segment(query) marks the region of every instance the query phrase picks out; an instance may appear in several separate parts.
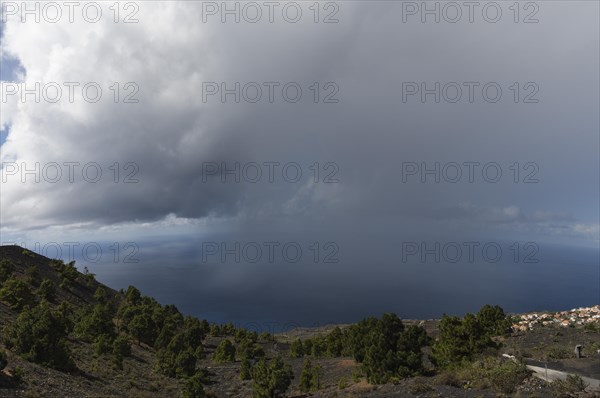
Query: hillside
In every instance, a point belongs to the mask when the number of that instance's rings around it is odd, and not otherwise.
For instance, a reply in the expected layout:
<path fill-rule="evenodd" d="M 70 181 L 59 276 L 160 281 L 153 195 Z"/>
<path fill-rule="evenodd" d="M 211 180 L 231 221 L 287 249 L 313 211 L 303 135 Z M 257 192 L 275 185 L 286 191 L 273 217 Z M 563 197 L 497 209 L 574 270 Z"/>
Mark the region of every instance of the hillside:
<path fill-rule="evenodd" d="M 510 329 L 516 318 L 506 316 L 499 307 L 486 306 L 478 314 L 427 321 L 402 321 L 393 314 L 386 314 L 380 319 L 370 318 L 353 325 L 343 325 L 319 329 L 304 329 L 275 336 L 237 329 L 232 325 L 218 325 L 181 314 L 173 305 L 162 305 L 131 287 L 125 291 L 116 291 L 96 281 L 92 274 L 79 272 L 74 265 L 46 258 L 17 246 L 0 246 L 0 370 L 0 397 L 260 397 L 279 396 L 302 397 L 408 397 L 418 396 L 493 397 L 499 396 L 599 396 L 591 390 L 582 391 L 576 380 L 550 384 L 533 377 L 522 365 L 500 359 L 502 353 L 539 360 L 553 360 L 565 368 L 593 377 L 598 364 L 592 348 L 600 346 L 597 322 L 563 329 L 553 325 L 515 332 Z M 569 352 L 575 343 L 583 345 L 586 358 L 574 360 Z"/>

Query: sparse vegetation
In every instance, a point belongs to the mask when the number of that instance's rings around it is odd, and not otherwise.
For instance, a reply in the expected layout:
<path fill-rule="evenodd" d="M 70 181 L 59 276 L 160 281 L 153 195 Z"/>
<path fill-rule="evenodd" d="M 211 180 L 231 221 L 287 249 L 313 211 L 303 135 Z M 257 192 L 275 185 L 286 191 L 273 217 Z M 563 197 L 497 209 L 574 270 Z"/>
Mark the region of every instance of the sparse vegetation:
<path fill-rule="evenodd" d="M 234 345 L 228 339 L 224 339 L 219 345 L 216 350 L 213 359 L 216 363 L 233 362 L 235 359 L 236 350 Z"/>
<path fill-rule="evenodd" d="M 265 359 L 261 359 L 256 366 L 252 368 L 253 388 L 253 398 L 273 398 L 283 396 L 290 384 L 294 376 L 290 366 L 284 363 L 280 357 L 274 357 L 268 364 Z"/>
<path fill-rule="evenodd" d="M 15 269 L 14 265 L 8 260 L 6 259 L 1 259 L 0 262 L 0 288 L 4 282 L 11 276 Z"/>
<path fill-rule="evenodd" d="M 203 386 L 202 381 L 203 377 L 201 373 L 197 373 L 186 381 L 184 389 L 182 393 L 182 398 L 203 398 L 207 396 Z"/>
<path fill-rule="evenodd" d="M 388 393 L 393 396 L 453 394 L 460 397 L 462 391 L 474 390 L 470 396 L 496 394 L 500 395 L 521 394 L 529 384 L 524 382 L 530 374 L 523 365 L 499 359 L 499 342 L 506 342 L 507 352 L 521 357 L 530 352 L 535 359 L 573 357 L 570 347 L 582 336 L 585 357 L 596 356 L 597 345 L 589 327 L 543 331 L 537 330 L 516 335 L 507 334 L 511 321 L 500 307 L 485 306 L 476 314 L 424 322 L 403 321 L 394 314 L 385 314 L 380 318 L 370 317 L 352 325 L 309 331 L 295 339 L 236 328 L 232 323 L 216 324 L 181 314 L 174 305 L 164 306 L 132 286 L 119 293 L 99 284 L 92 275 L 79 273 L 73 264 L 27 254 L 26 258 L 0 260 L 1 300 L 7 304 L 0 313 L 2 325 L 0 352 L 0 383 L 9 383 L 14 388 L 17 379 L 26 377 L 23 396 L 43 396 L 49 379 L 67 383 L 70 388 L 57 394 L 75 396 L 120 396 L 115 390 L 132 397 L 221 397 L 226 396 L 281 397 L 300 392 L 310 394 L 318 390 L 325 396 L 362 393 L 366 396 Z M 543 388 L 538 396 L 580 394 L 584 386 L 581 379 L 569 379 Z M 63 376 L 50 375 L 43 373 L 45 368 L 61 370 Z M 433 365 L 423 357 L 430 352 Z M 7 370 L 7 353 L 13 367 Z M 522 338 L 535 343 L 524 346 Z M 378 388 L 369 384 L 387 384 Z M 427 334 L 433 332 L 435 342 Z"/>
<path fill-rule="evenodd" d="M 299 386 L 301 392 L 307 392 L 318 391 L 321 387 L 321 368 L 319 365 L 313 366 L 312 362 L 307 358 L 304 363 L 303 369 L 300 378 L 300 382 Z"/>
<path fill-rule="evenodd" d="M 243 380 L 249 380 L 252 378 L 251 369 L 251 364 L 249 359 L 244 357 L 241 361 L 240 368 L 240 379 Z"/>
<path fill-rule="evenodd" d="M 14 277 L 11 277 L 3 283 L 3 287 L 0 290 L 0 301 L 6 302 L 12 310 L 21 310 L 26 306 L 32 306 L 35 302 L 35 298 L 28 284 Z"/>
<path fill-rule="evenodd" d="M 444 315 L 440 323 L 440 336 L 433 346 L 432 359 L 439 368 L 450 368 L 459 365 L 463 362 L 472 360 L 477 355 L 487 350 L 499 347 L 490 337 L 507 333 L 510 326 L 510 322 L 500 307 L 493 307 L 486 305 L 476 315 L 467 314 L 462 318 Z"/>
<path fill-rule="evenodd" d="M 72 359 L 71 354 L 66 342 L 66 328 L 64 322 L 50 309 L 46 303 L 42 303 L 32 309 L 25 309 L 18 317 L 15 323 L 4 333 L 6 337 L 5 344 L 28 360 L 56 369 L 64 371 L 71 371 L 75 369 L 75 365 Z"/>
<path fill-rule="evenodd" d="M 41 283 L 37 291 L 38 296 L 43 299 L 48 301 L 52 301 L 55 299 L 56 291 L 54 284 L 51 280 L 45 278 Z"/>
<path fill-rule="evenodd" d="M 581 377 L 577 375 L 568 375 L 565 380 L 557 380 L 552 383 L 552 387 L 556 395 L 560 397 L 568 397 L 572 396 L 577 393 L 584 391 L 587 386 Z"/>

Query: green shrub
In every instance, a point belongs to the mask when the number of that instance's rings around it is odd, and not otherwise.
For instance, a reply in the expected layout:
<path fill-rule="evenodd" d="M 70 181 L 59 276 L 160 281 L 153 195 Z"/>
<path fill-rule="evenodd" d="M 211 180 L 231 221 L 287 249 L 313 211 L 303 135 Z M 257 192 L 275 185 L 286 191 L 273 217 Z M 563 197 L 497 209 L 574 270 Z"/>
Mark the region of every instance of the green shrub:
<path fill-rule="evenodd" d="M 234 346 L 228 339 L 224 339 L 218 346 L 214 354 L 213 360 L 218 363 L 233 362 L 235 359 L 236 350 Z"/>
<path fill-rule="evenodd" d="M 53 301 L 55 298 L 56 290 L 54 284 L 51 280 L 45 278 L 41 283 L 38 289 L 37 288 L 37 293 L 41 298 L 46 300 L 49 301 Z"/>
<path fill-rule="evenodd" d="M 572 356 L 571 352 L 566 347 L 558 346 L 553 346 L 549 348 L 545 354 L 545 359 L 548 360 L 557 360 L 571 358 Z"/>
<path fill-rule="evenodd" d="M 494 388 L 499 394 L 510 394 L 514 393 L 516 389 L 530 374 L 526 367 L 522 364 L 509 361 L 503 361 L 495 357 L 490 356 L 482 358 L 472 362 L 466 361 L 454 366 L 453 370 L 447 370 L 438 376 L 438 384 L 448 385 L 461 388 L 472 388 L 481 389 Z"/>
<path fill-rule="evenodd" d="M 317 365 L 318 366 L 313 366 L 309 358 L 307 358 L 304 363 L 303 369 L 300 378 L 300 383 L 299 385 L 300 391 L 305 392 L 318 391 L 321 387 L 320 383 L 321 375 L 321 367 Z"/>
<path fill-rule="evenodd" d="M 111 337 L 110 342 L 112 345 L 112 339 L 115 335 L 114 327 L 112 319 L 113 317 L 113 313 L 110 307 L 106 304 L 96 304 L 91 311 L 87 307 L 80 312 L 80 320 L 75 324 L 74 329 L 76 336 L 86 341 L 93 341 L 100 336 L 105 335 Z"/>
<path fill-rule="evenodd" d="M 21 254 L 26 255 L 33 258 L 34 257 L 35 257 L 34 253 L 31 251 L 27 249 L 23 249 L 21 253 Z"/>
<path fill-rule="evenodd" d="M 251 367 L 250 360 L 247 358 L 242 358 L 240 366 L 240 379 L 243 380 L 249 380 L 252 378 L 251 371 Z"/>
<path fill-rule="evenodd" d="M 131 345 L 126 336 L 120 335 L 114 341 L 112 345 L 112 351 L 115 356 L 116 354 L 114 353 L 118 352 L 121 356 L 126 357 L 130 356 L 131 354 Z"/>
<path fill-rule="evenodd" d="M 507 394 L 511 394 L 514 393 L 516 389 L 530 374 L 525 365 L 515 363 L 511 361 L 508 361 L 493 368 L 488 371 L 488 377 L 493 387 L 499 392 Z"/>
<path fill-rule="evenodd" d="M 26 306 L 35 304 L 35 298 L 28 285 L 19 279 L 12 277 L 10 277 L 3 285 L 2 289 L 0 289 L 0 301 L 6 302 L 12 310 L 21 310 Z"/>
<path fill-rule="evenodd" d="M 598 350 L 600 350 L 600 342 L 592 341 L 594 342 L 591 342 L 585 346 L 584 345 L 584 349 L 587 354 L 588 355 L 593 356 L 597 356 L 598 354 Z"/>
<path fill-rule="evenodd" d="M 491 340 L 491 336 L 495 334 L 504 327 L 502 321 L 495 318 L 497 315 L 495 310 L 490 310 L 494 315 L 479 315 L 466 314 L 464 318 L 444 315 L 439 325 L 440 333 L 439 337 L 433 346 L 431 358 L 435 365 L 441 368 L 451 368 L 457 366 L 463 362 L 472 360 L 475 355 L 480 354 L 489 349 L 494 349 L 498 346 Z"/>
<path fill-rule="evenodd" d="M 256 343 L 256 341 L 249 337 L 246 337 L 241 340 L 237 350 L 237 355 L 241 358 L 245 358 L 252 359 L 265 356 L 263 348 L 260 344 Z"/>
<path fill-rule="evenodd" d="M 21 313 L 11 327 L 7 329 L 6 344 L 13 348 L 26 359 L 59 370 L 70 371 L 75 369 L 75 365 L 71 357 L 70 351 L 66 343 L 66 326 L 60 317 L 53 313 L 43 301 L 41 304 L 30 310 L 26 309 Z"/>
<path fill-rule="evenodd" d="M 203 385 L 203 374 L 200 372 L 198 372 L 191 377 L 186 381 L 182 394 L 182 398 L 204 398 L 207 396 L 204 390 Z"/>
<path fill-rule="evenodd" d="M 112 364 L 114 369 L 119 370 L 123 370 L 123 355 L 119 352 L 121 351 L 113 351 L 111 359 Z"/>
<path fill-rule="evenodd" d="M 304 347 L 302 342 L 300 339 L 296 339 L 291 343 L 290 348 L 290 356 L 293 358 L 299 358 L 304 356 Z"/>
<path fill-rule="evenodd" d="M 176 372 L 177 377 L 187 377 L 191 376 L 195 373 L 196 365 L 196 357 L 193 351 L 189 348 L 178 353 L 175 360 Z"/>
<path fill-rule="evenodd" d="M 364 376 L 362 371 L 360 367 L 358 366 L 357 366 L 353 369 L 352 374 L 352 379 L 354 383 L 358 383 L 360 382 L 362 377 Z"/>
<path fill-rule="evenodd" d="M 275 357 L 268 364 L 265 359 L 261 359 L 256 366 L 252 368 L 253 388 L 253 398 L 272 398 L 284 396 L 294 376 L 291 367 L 283 362 L 280 357 Z"/>
<path fill-rule="evenodd" d="M 339 327 L 336 327 L 327 335 L 326 340 L 327 349 L 326 350 L 328 355 L 332 357 L 339 357 L 342 355 L 343 347 L 343 333 Z"/>
<path fill-rule="evenodd" d="M 93 344 L 95 352 L 97 355 L 101 355 L 112 351 L 112 337 L 104 334 L 103 334 L 99 336 L 98 336 Z"/>
<path fill-rule="evenodd" d="M 258 336 L 259 340 L 267 342 L 274 342 L 275 340 L 274 336 L 270 333 L 266 332 L 263 332 Z"/>
<path fill-rule="evenodd" d="M 36 266 L 29 266 L 25 271 L 25 275 L 27 283 L 34 286 L 39 286 L 40 282 L 40 278 L 39 273 Z"/>
<path fill-rule="evenodd" d="M 13 273 L 15 269 L 14 265 L 8 260 L 7 259 L 4 259 L 0 260 L 0 286 L 8 279 L 10 278 Z"/>
<path fill-rule="evenodd" d="M 156 354 L 156 362 L 155 367 L 158 372 L 168 377 L 176 377 L 176 368 L 175 364 L 176 354 L 171 351 L 167 349 L 160 349 Z"/>

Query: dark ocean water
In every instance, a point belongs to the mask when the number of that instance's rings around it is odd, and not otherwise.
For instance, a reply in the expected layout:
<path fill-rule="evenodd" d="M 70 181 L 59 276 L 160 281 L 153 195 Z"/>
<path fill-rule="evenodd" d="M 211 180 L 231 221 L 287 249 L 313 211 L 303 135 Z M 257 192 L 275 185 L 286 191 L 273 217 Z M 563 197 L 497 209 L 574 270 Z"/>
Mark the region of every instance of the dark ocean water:
<path fill-rule="evenodd" d="M 441 317 L 444 313 L 456 315 L 476 311 L 485 303 L 496 304 L 513 313 L 541 310 L 561 310 L 600 303 L 600 266 L 598 249 L 568 247 L 555 245 L 539 245 L 539 251 L 531 258 L 538 262 L 524 263 L 522 255 L 517 262 L 508 244 L 502 244 L 504 255 L 495 263 L 476 256 L 471 263 L 466 258 L 453 264 L 441 258 L 438 264 L 432 256 L 423 261 L 416 255 L 403 262 L 399 247 L 393 247 L 386 252 L 355 248 L 340 255 L 338 263 L 317 263 L 302 261 L 296 263 L 258 264 L 212 261 L 203 261 L 199 248 L 184 241 L 166 246 L 148 241 L 135 256 L 139 263 L 116 264 L 110 260 L 88 265 L 80 259 L 77 266 L 87 265 L 100 281 L 116 289 L 136 285 L 144 294 L 156 297 L 162 304 L 175 304 L 182 312 L 217 322 L 228 322 L 258 330 L 285 330 L 297 326 L 309 326 L 354 322 L 368 316 L 394 312 L 403 318 L 429 319 Z"/>

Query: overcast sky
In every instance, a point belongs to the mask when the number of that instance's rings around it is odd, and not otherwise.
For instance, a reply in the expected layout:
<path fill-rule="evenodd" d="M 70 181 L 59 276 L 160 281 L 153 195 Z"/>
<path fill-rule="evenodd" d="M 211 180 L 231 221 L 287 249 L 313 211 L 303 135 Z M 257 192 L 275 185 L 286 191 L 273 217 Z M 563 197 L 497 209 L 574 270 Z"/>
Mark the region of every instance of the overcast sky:
<path fill-rule="evenodd" d="M 2 28 L 2 171 L 1 230 L 3 242 L 136 242 L 141 247 L 152 241 L 167 257 L 204 241 L 258 241 L 336 242 L 347 267 L 368 267 L 356 259 L 364 255 L 372 262 L 386 262 L 405 241 L 496 241 L 550 243 L 599 248 L 599 35 L 597 2 L 538 2 L 516 15 L 511 2 L 499 2 L 491 9 L 474 8 L 472 23 L 466 6 L 456 24 L 445 21 L 456 17 L 455 9 L 445 9 L 438 24 L 430 14 L 423 24 L 418 2 L 339 2 L 320 7 L 317 24 L 311 2 L 298 2 L 303 17 L 291 24 L 297 8 L 274 8 L 272 24 L 265 6 L 261 20 L 252 24 L 256 9 L 247 9 L 238 22 L 201 2 L 136 2 L 138 8 L 121 9 L 117 24 L 109 3 L 102 3 L 103 17 L 96 23 L 87 22 L 76 8 L 73 23 L 68 21 L 66 7 L 59 23 L 22 21 L 12 7 Z M 62 99 L 55 103 L 10 91 L 54 82 L 63 87 Z M 82 98 L 81 87 L 92 81 L 102 88 L 102 99 L 92 104 Z M 221 164 L 247 166 L 238 184 L 232 175 L 220 175 Z M 223 81 L 230 90 L 240 83 L 241 99 L 212 93 Z M 36 183 L 33 175 L 23 176 L 23 166 L 33 169 L 39 162 L 41 181 Z M 82 178 L 83 165 L 92 162 L 85 177 L 94 181 L 99 165 L 103 176 L 93 183 Z M 439 81 L 439 104 L 432 93 L 421 97 L 421 89 L 434 89 Z M 71 104 L 65 82 L 78 82 Z M 55 174 L 52 164 L 62 165 L 62 178 L 52 184 Z M 255 163 L 261 165 L 262 178 L 252 184 Z M 71 183 L 65 162 L 77 162 Z M 434 169 L 439 164 L 440 182 L 422 169 Z M 302 98 L 293 103 L 296 87 L 302 88 Z M 274 182 L 269 181 L 267 161 L 274 169 Z M 262 97 L 253 103 L 257 86 L 262 88 Z M 285 179 L 281 173 L 285 164 L 292 164 Z M 126 24 L 121 20 L 128 15 L 139 21 Z M 303 176 L 292 182 L 299 164 Z M 55 86 L 48 86 L 47 96 L 53 96 Z M 499 6 L 502 15 L 492 24 Z M 496 102 L 497 87 L 503 92 Z"/>

